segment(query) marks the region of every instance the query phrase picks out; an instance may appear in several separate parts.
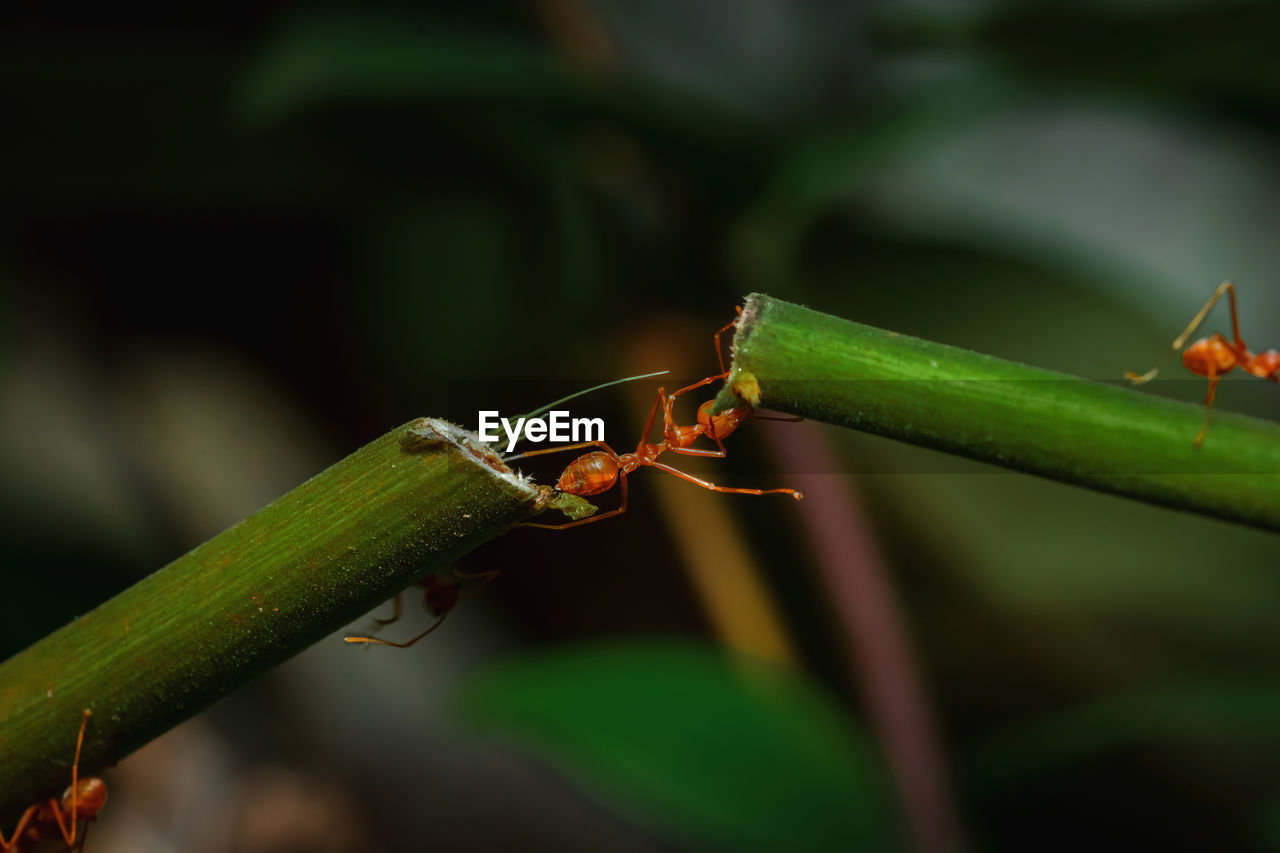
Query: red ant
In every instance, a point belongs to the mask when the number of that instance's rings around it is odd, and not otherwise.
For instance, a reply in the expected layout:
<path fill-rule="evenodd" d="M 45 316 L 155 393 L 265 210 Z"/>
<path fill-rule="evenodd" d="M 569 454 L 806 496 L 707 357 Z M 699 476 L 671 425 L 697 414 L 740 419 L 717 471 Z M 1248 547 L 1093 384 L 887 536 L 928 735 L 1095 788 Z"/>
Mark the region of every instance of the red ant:
<path fill-rule="evenodd" d="M 604 442 L 588 442 L 524 453 L 506 460 L 595 446 L 605 449 L 581 456 L 566 467 L 557 485 L 560 491 L 579 496 L 600 494 L 620 482 L 621 498 L 619 507 L 611 511 L 559 525 L 529 524 L 523 525 L 559 530 L 619 515 L 625 511 L 627 502 L 626 476 L 640 466 L 655 467 L 714 491 L 759 495 L 778 493 L 790 494 L 799 501 L 803 496 L 801 492 L 784 488 L 764 490 L 720 487 L 658 462 L 657 457 L 668 449 L 678 454 L 721 458 L 727 456 L 722 441 L 755 412 L 746 402 L 716 414 L 711 413 L 715 400 L 708 400 L 699 407 L 696 426 L 682 426 L 675 423 L 672 409 L 675 399 L 684 393 L 728 377 L 721 352 L 720 336 L 734 326 L 732 321 L 714 334 L 714 341 L 721 373 L 696 382 L 669 395 L 660 387 L 635 453 L 618 455 Z M 397 643 L 373 637 L 349 636 L 343 639 L 348 643 L 380 644 L 400 648 L 410 647 L 438 628 L 463 595 L 460 584 L 433 574 L 418 582 L 425 590 L 424 607 L 439 618 L 429 628 L 405 643 Z M 654 445 L 646 442 L 660 406 L 664 414 L 664 440 Z M 478 592 L 500 573 L 495 571 L 470 575 L 454 571 L 455 577 L 464 579 L 481 578 L 482 582 L 473 592 Z M 390 625 L 401 617 L 401 593 L 394 598 L 394 611 L 390 620 L 375 619 L 381 625 Z M 695 449 L 690 446 L 702 434 L 716 443 L 718 450 Z"/>
<path fill-rule="evenodd" d="M 461 585 L 455 580 L 450 580 L 432 573 L 417 583 L 425 590 L 424 601 L 425 608 L 438 618 L 429 628 L 405 643 L 397 643 L 373 637 L 349 636 L 343 639 L 348 643 L 378 644 L 400 648 L 409 648 L 438 628 L 444 621 L 448 614 L 464 596 Z M 498 575 L 498 571 L 473 574 L 467 574 L 454 571 L 455 578 L 463 579 L 482 578 L 482 583 L 466 595 L 479 591 Z M 401 616 L 402 605 L 401 601 L 402 593 L 397 593 L 394 599 L 394 612 L 390 619 L 375 619 L 380 625 L 388 625 L 398 621 Z"/>
<path fill-rule="evenodd" d="M 777 493 L 789 494 L 799 501 L 803 496 L 801 492 L 788 488 L 766 489 L 748 489 L 717 486 L 658 461 L 658 457 L 667 450 L 683 455 L 724 458 L 726 454 L 722 440 L 753 414 L 754 408 L 745 402 L 713 415 L 714 399 L 705 402 L 698 409 L 696 426 L 682 426 L 675 423 L 672 411 L 675 399 L 687 392 L 727 377 L 720 346 L 720 336 L 735 324 L 730 323 L 715 333 L 714 340 L 721 372 L 666 395 L 664 388 L 659 389 L 634 452 L 619 455 L 604 441 L 586 442 L 524 453 L 525 457 L 559 452 L 595 446 L 603 449 L 580 456 L 567 465 L 555 487 L 562 492 L 584 497 L 602 493 L 618 484 L 620 488 L 620 505 L 613 510 L 563 524 L 527 523 L 523 526 L 561 530 L 613 517 L 625 512 L 627 505 L 627 475 L 642 467 L 653 467 L 710 490 L 719 492 L 758 495 Z M 660 407 L 664 413 L 663 440 L 657 443 L 647 442 Z M 696 449 L 690 446 L 702 434 L 716 442 L 717 450 Z"/>
<path fill-rule="evenodd" d="M 1217 333 L 1193 342 L 1182 354 L 1183 365 L 1189 370 L 1208 379 L 1208 390 L 1204 403 L 1206 417 L 1192 445 L 1199 449 L 1209 426 L 1209 417 L 1218 384 L 1223 375 L 1238 367 L 1251 374 L 1274 382 L 1280 380 L 1280 353 L 1273 349 L 1256 354 L 1250 353 L 1242 339 L 1239 330 L 1235 290 L 1232 282 L 1223 282 L 1186 328 L 1172 343 L 1170 353 L 1178 351 L 1205 318 L 1224 292 L 1228 295 L 1233 335 L 1233 342 Z M 1132 383 L 1141 384 L 1153 379 L 1158 373 L 1158 367 L 1140 375 L 1132 372 L 1124 374 Z"/>
<path fill-rule="evenodd" d="M 107 787 L 102 779 L 95 777 L 78 778 L 78 767 L 85 730 L 91 710 L 84 710 L 72 768 L 72 781 L 60 799 L 54 798 L 30 806 L 26 809 L 8 841 L 0 831 L 0 853 L 33 850 L 44 840 L 46 831 L 55 826 L 70 851 L 76 848 L 78 821 L 86 821 L 86 829 L 81 835 L 81 850 L 87 833 L 87 823 L 92 821 L 105 804 L 107 797 Z"/>

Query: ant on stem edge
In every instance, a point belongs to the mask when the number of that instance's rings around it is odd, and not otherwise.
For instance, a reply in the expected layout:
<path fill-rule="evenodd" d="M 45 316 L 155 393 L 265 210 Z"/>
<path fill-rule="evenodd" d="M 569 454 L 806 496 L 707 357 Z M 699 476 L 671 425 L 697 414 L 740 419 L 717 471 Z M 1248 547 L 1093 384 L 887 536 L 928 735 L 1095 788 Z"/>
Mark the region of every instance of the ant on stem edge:
<path fill-rule="evenodd" d="M 691 475 L 658 461 L 658 456 L 667 451 L 682 455 L 726 458 L 723 440 L 754 414 L 754 408 L 745 402 L 717 414 L 711 413 L 715 400 L 708 400 L 698 407 L 696 425 L 685 426 L 675 423 L 673 408 L 676 397 L 728 377 L 720 345 L 720 336 L 734 326 L 732 321 L 716 332 L 713 338 L 721 372 L 680 389 L 669 395 L 659 388 L 634 453 L 618 454 L 603 441 L 586 442 L 523 453 L 503 461 L 591 447 L 602 448 L 572 460 L 562 473 L 556 487 L 561 492 L 584 497 L 603 493 L 618 484 L 620 491 L 620 505 L 613 510 L 562 524 L 525 523 L 521 526 L 561 530 L 621 515 L 627 508 L 627 475 L 642 467 L 653 467 L 712 491 L 750 495 L 787 494 L 800 501 L 802 493 L 790 488 L 754 489 L 723 487 Z M 481 584 L 463 594 L 460 583 L 431 574 L 418 583 L 425 590 L 424 607 L 438 617 L 430 627 L 404 644 L 372 637 L 350 636 L 343 638 L 348 643 L 376 644 L 402 648 L 412 646 L 438 628 L 461 598 L 479 591 L 498 575 L 498 571 L 469 575 L 454 571 L 454 577 L 461 579 L 481 578 Z M 655 444 L 648 441 L 659 409 L 663 410 L 663 439 Z M 390 625 L 401 616 L 401 596 L 398 592 L 394 600 L 394 611 L 391 619 L 375 619 L 380 625 Z M 690 447 L 699 436 L 706 436 L 717 445 L 716 451 Z M 765 419 L 794 421 L 800 418 L 756 416 Z"/>
<path fill-rule="evenodd" d="M 607 512 L 561 524 L 526 523 L 522 526 L 562 530 L 621 515 L 627 508 L 627 475 L 642 467 L 652 467 L 712 491 L 750 495 L 787 494 L 800 501 L 802 492 L 790 488 L 750 489 L 719 486 L 658 461 L 661 454 L 667 451 L 682 455 L 722 458 L 726 456 L 723 440 L 754 414 L 754 408 L 743 400 L 739 405 L 713 415 L 714 399 L 699 405 L 696 425 L 682 426 L 675 422 L 673 408 L 676 398 L 688 392 L 728 377 L 729 371 L 725 369 L 720 342 L 721 335 L 735 325 L 731 322 L 716 332 L 713 339 L 721 372 L 680 389 L 669 395 L 659 388 L 634 452 L 619 454 L 601 440 L 527 452 L 521 456 L 528 457 L 591 447 L 600 448 L 569 462 L 555 486 L 559 491 L 584 497 L 603 493 L 617 484 L 620 490 L 620 506 Z M 663 410 L 663 439 L 655 444 L 648 441 L 659 408 Z M 715 442 L 717 450 L 698 449 L 690 446 L 701 435 Z"/>
<path fill-rule="evenodd" d="M 107 787 L 104 781 L 97 777 L 78 778 L 78 767 L 86 726 L 92 711 L 84 709 L 72 767 L 71 784 L 59 798 L 53 798 L 30 805 L 23 813 L 9 839 L 0 830 L 0 853 L 35 850 L 45 839 L 47 834 L 55 827 L 69 850 L 82 849 L 87 836 L 88 826 L 105 804 L 107 797 Z M 84 831 L 79 833 L 80 841 L 77 849 L 77 833 L 80 820 L 86 823 Z"/>
<path fill-rule="evenodd" d="M 1232 341 L 1218 333 L 1194 341 L 1182 354 L 1183 365 L 1192 373 L 1208 378 L 1208 390 L 1204 401 L 1205 419 L 1193 442 L 1195 449 L 1200 448 L 1208 429 L 1210 415 L 1218 384 L 1222 376 L 1237 367 L 1255 376 L 1274 382 L 1280 382 L 1280 353 L 1273 349 L 1255 354 L 1249 351 L 1240 334 L 1234 284 L 1228 281 L 1222 283 L 1179 336 L 1172 343 L 1167 356 L 1180 350 L 1187 340 L 1201 324 L 1224 293 L 1228 295 L 1232 329 Z M 1126 372 L 1125 376 L 1134 384 L 1142 384 L 1156 377 L 1159 371 L 1158 366 L 1143 374 Z"/>

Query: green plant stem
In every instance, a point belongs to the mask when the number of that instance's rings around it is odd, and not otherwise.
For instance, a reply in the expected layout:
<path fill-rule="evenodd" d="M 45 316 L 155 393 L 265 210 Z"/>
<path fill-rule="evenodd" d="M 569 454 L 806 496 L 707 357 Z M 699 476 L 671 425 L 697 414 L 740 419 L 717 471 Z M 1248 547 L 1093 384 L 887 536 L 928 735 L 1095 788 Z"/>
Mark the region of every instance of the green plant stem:
<path fill-rule="evenodd" d="M 325 637 L 429 573 L 442 570 L 465 553 L 517 523 L 553 506 L 576 518 L 594 511 L 588 504 L 521 481 L 492 453 L 471 441 L 467 433 L 443 422 L 420 419 L 381 437 L 186 555 L 0 665 L 0 826 L 10 826 L 23 808 L 39 798 L 59 795 L 67 783 L 83 708 L 91 709 L 81 760 L 81 775 L 102 769 L 215 701 L 250 678 Z"/>
<path fill-rule="evenodd" d="M 1215 410 L 1208 434 L 1199 450 L 1192 443 L 1204 420 L 1204 407 L 1166 400 L 1138 390 L 1081 379 L 854 323 L 760 294 L 749 296 L 734 339 L 734 360 L 729 380 L 717 399 L 717 410 L 735 404 L 735 391 L 749 399 L 758 382 L 758 406 L 844 426 L 1107 492 L 1271 530 L 1280 530 L 1280 424 Z"/>

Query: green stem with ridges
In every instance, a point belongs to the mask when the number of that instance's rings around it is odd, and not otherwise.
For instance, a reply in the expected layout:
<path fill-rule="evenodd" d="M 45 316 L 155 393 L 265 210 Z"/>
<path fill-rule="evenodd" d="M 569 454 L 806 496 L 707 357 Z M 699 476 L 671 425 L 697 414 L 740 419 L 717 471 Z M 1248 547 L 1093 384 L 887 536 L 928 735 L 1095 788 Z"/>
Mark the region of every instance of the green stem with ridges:
<path fill-rule="evenodd" d="M 1166 400 L 1137 390 L 1081 379 L 858 324 L 760 294 L 749 296 L 735 334 L 732 372 L 716 403 L 720 409 L 733 405 L 740 393 L 755 405 L 847 427 L 1106 492 L 1280 532 L 1280 424 L 1218 410 L 1201 448 L 1192 443 L 1204 420 L 1204 407 Z"/>
<path fill-rule="evenodd" d="M 445 569 L 463 554 L 518 523 L 552 507 L 578 518 L 595 511 L 588 503 L 522 481 L 468 433 L 444 422 L 420 419 L 382 436 L 226 531 L 0 665 L 0 826 L 10 826 L 24 807 L 40 798 L 59 795 L 67 784 L 83 708 L 91 709 L 81 760 L 82 777 L 115 762 L 260 673 L 337 630 L 427 574 Z"/>

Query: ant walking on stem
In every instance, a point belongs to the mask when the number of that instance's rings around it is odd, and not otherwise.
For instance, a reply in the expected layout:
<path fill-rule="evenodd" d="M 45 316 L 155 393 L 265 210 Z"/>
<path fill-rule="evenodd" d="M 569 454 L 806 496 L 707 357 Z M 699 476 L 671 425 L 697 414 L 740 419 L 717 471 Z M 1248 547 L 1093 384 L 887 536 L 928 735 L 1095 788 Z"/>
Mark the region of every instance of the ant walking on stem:
<path fill-rule="evenodd" d="M 84 709 L 72 769 L 72 782 L 59 799 L 55 797 L 30 806 L 24 811 L 9 840 L 0 831 L 0 853 L 35 850 L 51 829 L 56 828 L 69 850 L 75 850 L 79 821 L 86 821 L 86 828 L 80 835 L 80 850 L 87 835 L 87 823 L 92 821 L 105 804 L 107 797 L 107 787 L 102 779 L 95 777 L 78 778 L 78 767 L 85 730 L 91 711 Z"/>
<path fill-rule="evenodd" d="M 1228 281 L 1221 284 L 1184 330 L 1172 343 L 1169 353 L 1177 352 L 1200 325 L 1224 293 L 1228 294 L 1233 337 L 1230 341 L 1219 333 L 1194 341 L 1182 354 L 1183 365 L 1192 372 L 1208 379 L 1208 391 L 1204 401 L 1205 419 L 1193 442 L 1195 449 L 1200 447 L 1207 432 L 1210 414 L 1218 384 L 1222 376 L 1237 367 L 1255 376 L 1275 382 L 1280 380 L 1280 353 L 1273 349 L 1254 354 L 1248 350 L 1240 335 L 1234 284 Z M 1147 383 L 1158 374 L 1159 366 L 1144 374 L 1126 373 L 1126 377 L 1135 384 Z"/>
<path fill-rule="evenodd" d="M 576 458 L 565 468 L 555 487 L 562 492 L 583 497 L 604 493 L 617 484 L 620 490 L 620 505 L 613 510 L 562 524 L 527 523 L 523 526 L 562 530 L 621 515 L 627 508 L 627 475 L 642 467 L 653 467 L 712 491 L 750 495 L 787 494 L 798 500 L 803 497 L 801 492 L 790 488 L 752 489 L 719 486 L 658 461 L 662 453 L 669 451 L 683 455 L 723 458 L 727 455 L 722 441 L 755 411 L 747 402 L 712 415 L 714 400 L 707 401 L 698 408 L 697 425 L 683 426 L 676 423 L 673 414 L 674 401 L 683 394 L 727 377 L 720 346 L 720 336 L 735 324 L 730 323 L 715 333 L 714 340 L 721 372 L 680 389 L 669 395 L 659 388 L 634 452 L 619 455 L 602 440 L 527 452 L 521 455 L 528 457 L 591 447 L 601 448 Z M 659 408 L 663 410 L 663 440 L 656 443 L 648 442 Z M 716 442 L 718 450 L 707 450 L 690 447 L 701 434 Z"/>

